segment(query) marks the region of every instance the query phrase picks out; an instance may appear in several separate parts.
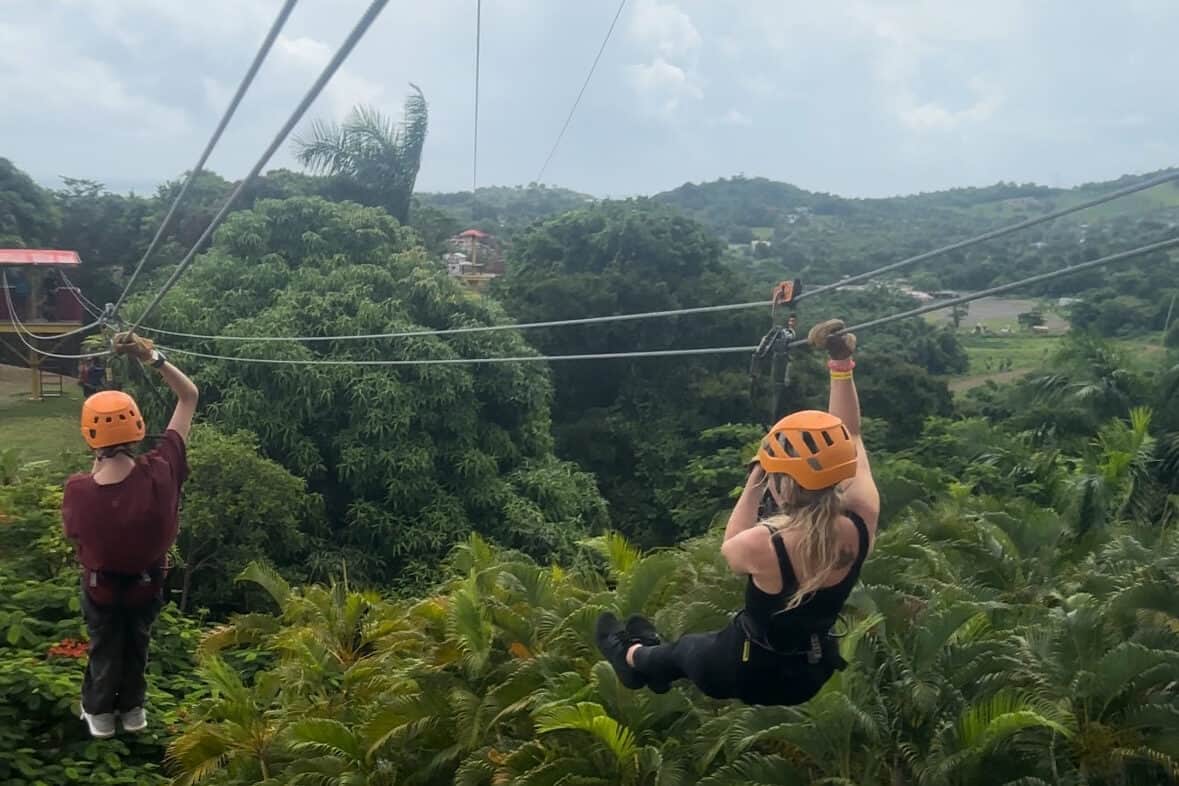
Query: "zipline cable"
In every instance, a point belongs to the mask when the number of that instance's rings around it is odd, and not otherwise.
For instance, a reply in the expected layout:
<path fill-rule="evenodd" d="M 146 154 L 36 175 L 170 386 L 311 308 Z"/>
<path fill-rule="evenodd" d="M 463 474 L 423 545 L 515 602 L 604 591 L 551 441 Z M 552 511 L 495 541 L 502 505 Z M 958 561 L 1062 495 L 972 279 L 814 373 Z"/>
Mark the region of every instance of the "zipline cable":
<path fill-rule="evenodd" d="M 628 0 L 621 0 L 615 15 L 598 51 L 596 56 L 567 117 L 558 135 L 535 180 L 537 184 L 541 183 L 546 170 L 554 156 L 568 128 L 597 67 L 603 53 Z"/>
<path fill-rule="evenodd" d="M 98 327 L 102 324 L 101 318 L 91 323 L 63 333 L 46 335 L 34 334 L 17 316 L 15 307 L 10 294 L 6 272 L 0 272 L 0 279 L 5 289 L 5 295 L 11 321 L 16 333 L 35 340 L 59 340 L 71 337 Z"/>
<path fill-rule="evenodd" d="M 58 269 L 59 276 L 69 289 L 71 289 L 84 309 L 92 316 L 99 320 L 102 316 L 102 310 L 82 292 L 81 288 L 75 286 L 63 270 Z"/>
<path fill-rule="evenodd" d="M 478 168 L 479 107 L 480 89 L 481 30 L 481 10 L 482 0 L 476 0 L 475 64 L 474 75 L 474 111 L 473 134 L 472 179 L 472 192 L 473 198 L 477 190 Z"/>
<path fill-rule="evenodd" d="M 86 332 L 102 324 L 102 313 L 68 278 L 63 270 L 57 269 L 59 276 L 62 280 L 73 292 L 81 305 L 96 321 L 64 333 L 47 335 L 35 334 L 18 318 L 13 321 L 14 328 L 29 338 L 36 340 L 58 340 Z M 8 287 L 6 272 L 3 277 L 4 286 Z M 9 305 L 11 309 L 11 299 Z"/>
<path fill-rule="evenodd" d="M 145 331 L 191 339 L 242 342 L 260 341 L 271 342 L 311 342 L 380 339 L 448 335 L 589 324 L 619 321 L 644 319 L 661 316 L 729 311 L 756 306 L 769 305 L 767 300 L 748 303 L 698 307 L 663 311 L 528 323 L 513 323 L 494 325 L 484 325 L 433 330 L 429 329 L 371 334 L 359 334 L 340 336 L 262 337 L 238 336 L 221 336 L 194 334 L 142 326 Z"/>
<path fill-rule="evenodd" d="M 267 56 L 298 0 L 286 0 L 270 28 L 252 62 L 196 164 L 190 171 L 156 232 L 114 305 L 114 310 L 116 314 L 147 261 L 159 243 L 170 223 L 178 207 L 192 184 L 199 175 Z"/>
<path fill-rule="evenodd" d="M 135 331 L 171 289 L 192 262 L 196 254 L 224 219 L 232 206 L 245 189 L 257 176 L 321 92 L 386 5 L 389 0 L 374 0 L 324 69 L 260 158 L 236 187 L 218 212 L 157 294 L 131 326 L 130 330 Z"/>
<path fill-rule="evenodd" d="M 904 259 L 886 266 L 801 293 L 795 300 L 801 300 L 874 278 L 879 275 L 913 265 L 947 253 L 1011 234 L 1088 208 L 1097 206 L 1137 192 L 1149 189 L 1168 182 L 1179 181 L 1179 170 L 1177 170 L 1075 205 L 1004 227 L 928 252 Z"/>
<path fill-rule="evenodd" d="M 914 309 L 850 326 L 838 332 L 843 333 L 867 329 L 900 320 L 951 307 L 983 298 L 1000 294 L 1029 285 L 1039 283 L 1107 264 L 1174 247 L 1179 246 L 1179 237 L 1169 239 L 1111 255 L 1102 258 L 1037 275 L 963 296 L 930 304 Z M 807 344 L 805 338 L 790 343 L 791 348 Z"/>
<path fill-rule="evenodd" d="M 26 337 L 31 338 L 35 341 L 59 341 L 63 338 L 69 338 L 101 326 L 103 322 L 103 313 L 76 287 L 66 275 L 65 270 L 58 270 L 58 275 L 78 299 L 78 304 L 94 318 L 94 322 L 63 333 L 54 333 L 50 336 L 40 336 L 35 333 L 26 325 L 18 320 L 13 323 L 13 328 L 19 332 L 24 332 Z M 8 282 L 8 277 L 4 276 L 5 286 Z"/>
<path fill-rule="evenodd" d="M 636 351 L 635 352 L 471 358 L 447 358 L 412 360 L 301 359 L 235 357 L 158 345 L 163 351 L 207 359 L 278 365 L 359 366 L 403 366 L 481 364 L 517 362 L 536 362 L 685 356 L 719 354 L 748 353 L 757 348 L 752 346 Z M 913 317 L 1090 269 L 1165 249 L 1179 246 L 1179 236 L 1062 269 L 1033 276 L 952 299 L 931 304 L 848 327 L 841 332 L 862 330 Z M 804 338 L 791 343 L 791 348 L 809 343 Z"/>
<path fill-rule="evenodd" d="M 451 358 L 408 360 L 353 360 L 270 358 L 244 358 L 206 353 L 156 344 L 162 351 L 208 359 L 282 365 L 381 366 L 451 365 L 576 360 L 701 355 L 728 353 L 749 353 L 750 347 L 701 348 L 693 349 L 641 351 L 622 353 L 577 354 L 549 356 L 544 355 L 477 358 Z"/>
<path fill-rule="evenodd" d="M 7 283 L 6 273 L 0 273 L 0 279 L 4 283 L 5 298 L 10 321 L 18 338 L 29 350 L 40 355 L 58 359 L 75 360 L 98 357 L 109 355 L 109 351 L 94 353 L 76 354 L 62 354 L 40 349 L 29 342 L 25 337 L 27 330 L 16 314 L 16 310 Z M 69 334 L 63 334 L 63 338 Z"/>
<path fill-rule="evenodd" d="M 148 332 L 189 339 L 234 342 L 302 342 L 368 340 L 447 335 L 608 323 L 695 314 L 724 312 L 769 306 L 771 301 L 759 300 L 740 303 L 613 315 L 526 323 L 518 323 L 338 336 L 257 337 L 196 334 L 142 326 Z M 1178 170 L 1063 209 L 987 232 L 977 236 L 910 257 L 877 269 L 810 290 L 805 290 L 796 297 L 797 301 L 853 284 L 954 251 L 1003 236 L 1172 181 L 1179 181 Z"/>

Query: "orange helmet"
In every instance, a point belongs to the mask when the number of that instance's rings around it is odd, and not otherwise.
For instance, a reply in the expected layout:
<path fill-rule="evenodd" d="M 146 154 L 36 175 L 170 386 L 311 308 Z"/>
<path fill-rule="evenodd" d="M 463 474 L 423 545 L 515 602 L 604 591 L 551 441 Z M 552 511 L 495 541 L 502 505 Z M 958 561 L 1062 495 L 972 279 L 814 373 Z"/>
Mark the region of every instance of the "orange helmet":
<path fill-rule="evenodd" d="M 810 490 L 821 490 L 856 476 L 857 452 L 855 443 L 839 418 L 827 412 L 811 410 L 803 410 L 787 416 L 773 426 L 759 448 L 757 459 L 764 472 L 786 474 L 804 488 Z"/>
<path fill-rule="evenodd" d="M 97 393 L 86 399 L 83 405 L 81 416 L 81 432 L 86 442 L 92 449 L 96 449 L 141 441 L 145 436 L 145 425 L 137 405 L 133 398 L 124 392 L 111 390 Z"/>

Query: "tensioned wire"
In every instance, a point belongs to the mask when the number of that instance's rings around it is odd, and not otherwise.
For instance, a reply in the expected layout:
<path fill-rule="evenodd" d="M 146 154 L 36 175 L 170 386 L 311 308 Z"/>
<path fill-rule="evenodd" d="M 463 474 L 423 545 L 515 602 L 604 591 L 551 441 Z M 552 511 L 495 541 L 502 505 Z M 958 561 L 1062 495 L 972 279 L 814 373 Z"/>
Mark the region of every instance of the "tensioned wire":
<path fill-rule="evenodd" d="M 770 300 L 759 300 L 740 303 L 719 305 L 526 323 L 517 323 L 337 336 L 243 336 L 207 335 L 168 330 L 142 325 L 143 330 L 160 335 L 199 340 L 234 342 L 310 342 L 388 339 L 558 327 L 638 320 L 694 314 L 726 312 L 772 305 Z M 1069 207 L 1003 227 L 860 274 L 804 292 L 795 298 L 795 302 L 857 283 L 955 251 L 997 238 L 1172 181 L 1179 181 L 1179 170 L 1177 170 Z"/>
<path fill-rule="evenodd" d="M 281 365 L 355 366 L 410 366 L 480 364 L 522 362 L 545 362 L 727 354 L 752 352 L 756 346 L 742 346 L 639 351 L 632 352 L 468 358 L 399 359 L 387 360 L 268 358 L 236 357 L 159 345 L 163 351 L 214 360 Z M 1144 255 L 1149 253 L 1179 246 L 1179 236 L 1058 270 L 1029 277 L 948 300 L 938 302 L 846 327 L 839 332 L 860 331 L 928 313 L 1094 268 Z M 807 344 L 807 339 L 798 339 L 789 346 L 795 347 Z"/>

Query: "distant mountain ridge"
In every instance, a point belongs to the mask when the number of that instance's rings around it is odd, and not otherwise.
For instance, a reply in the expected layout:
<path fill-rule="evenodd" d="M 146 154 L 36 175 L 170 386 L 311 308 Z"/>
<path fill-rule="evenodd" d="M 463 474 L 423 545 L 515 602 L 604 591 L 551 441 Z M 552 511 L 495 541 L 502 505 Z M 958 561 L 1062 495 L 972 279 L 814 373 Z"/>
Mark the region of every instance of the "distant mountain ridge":
<path fill-rule="evenodd" d="M 1116 180 L 1086 183 L 1072 188 L 1058 188 L 1029 183 L 1000 182 L 990 186 L 953 188 L 946 190 L 880 198 L 850 198 L 828 193 L 809 191 L 789 183 L 761 177 L 736 176 L 700 183 L 690 183 L 646 197 L 676 208 L 721 232 L 734 227 L 776 227 L 790 222 L 793 215 L 805 214 L 856 223 L 919 217 L 926 221 L 937 217 L 957 224 L 962 218 L 997 220 L 1064 207 L 1173 170 L 1122 176 Z M 480 188 L 474 196 L 469 192 L 419 192 L 415 196 L 421 205 L 446 211 L 462 222 L 488 221 L 516 227 L 598 201 L 595 196 L 565 188 L 532 185 Z M 1179 185 L 1173 183 L 1130 196 L 1093 212 L 1102 216 L 1127 215 L 1144 216 L 1162 210 L 1179 209 Z"/>

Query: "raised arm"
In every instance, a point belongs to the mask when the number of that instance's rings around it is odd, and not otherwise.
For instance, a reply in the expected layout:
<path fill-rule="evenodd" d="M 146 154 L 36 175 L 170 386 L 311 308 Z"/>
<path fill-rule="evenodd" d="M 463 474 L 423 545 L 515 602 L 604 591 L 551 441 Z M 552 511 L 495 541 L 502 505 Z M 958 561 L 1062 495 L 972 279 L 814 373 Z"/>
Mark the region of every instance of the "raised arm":
<path fill-rule="evenodd" d="M 830 320 L 813 326 L 808 339 L 814 346 L 825 349 L 829 353 L 830 387 L 828 411 L 842 420 L 857 446 L 857 475 L 845 484 L 843 494 L 846 505 L 860 514 L 874 530 L 880 511 L 880 496 L 871 471 L 869 459 L 862 438 L 861 410 L 853 374 L 855 364 L 851 356 L 856 346 L 856 335 L 848 333 L 834 334 L 846 326 L 841 320 Z"/>
<path fill-rule="evenodd" d="M 765 492 L 766 475 L 759 465 L 754 464 L 749 474 L 744 488 L 730 515 L 725 529 L 724 540 L 726 541 L 754 526 L 757 522 L 760 503 Z"/>
<path fill-rule="evenodd" d="M 177 431 L 182 440 L 187 441 L 199 397 L 199 391 L 191 379 L 164 358 L 155 348 L 151 340 L 125 333 L 121 333 L 115 336 L 115 351 L 128 354 L 157 369 L 166 384 L 177 397 L 177 404 L 166 429 Z"/>

